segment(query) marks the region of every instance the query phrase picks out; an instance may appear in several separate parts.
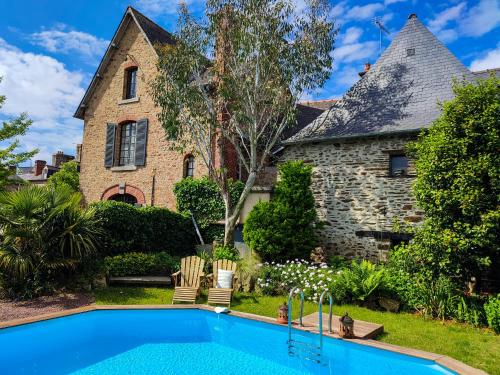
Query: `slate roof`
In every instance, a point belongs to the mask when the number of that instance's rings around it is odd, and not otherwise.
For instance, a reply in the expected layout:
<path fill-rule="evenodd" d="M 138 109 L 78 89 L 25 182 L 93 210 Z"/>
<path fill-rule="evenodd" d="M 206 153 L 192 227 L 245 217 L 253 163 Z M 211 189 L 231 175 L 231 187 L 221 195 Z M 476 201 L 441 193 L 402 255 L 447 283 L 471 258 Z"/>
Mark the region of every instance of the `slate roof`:
<path fill-rule="evenodd" d="M 145 37 L 147 41 L 152 48 L 157 44 L 171 44 L 175 43 L 174 36 L 132 7 L 128 6 L 114 35 L 93 77 L 89 86 L 74 115 L 75 118 L 83 119 L 86 106 L 89 99 L 90 99 L 99 79 L 102 77 L 107 66 L 112 57 L 115 48 L 123 36 L 127 27 L 130 22 L 135 22 Z"/>
<path fill-rule="evenodd" d="M 471 80 L 474 76 L 418 19 L 416 15 L 410 15 L 407 22 L 378 60 L 371 68 L 342 98 L 304 129 L 283 142 L 289 144 L 340 138 L 348 138 L 391 133 L 410 132 L 429 126 L 440 114 L 438 102 L 453 99 L 452 78 Z"/>
<path fill-rule="evenodd" d="M 478 71 L 474 71 L 472 72 L 475 78 L 485 79 L 489 78 L 491 74 L 493 74 L 497 77 L 500 78 L 500 68 L 495 68 L 493 69 L 489 69 Z"/>
<path fill-rule="evenodd" d="M 141 13 L 132 7 L 128 7 L 133 14 L 138 22 L 140 27 L 145 34 L 151 44 L 174 44 L 175 40 L 172 34 L 168 32 Z"/>

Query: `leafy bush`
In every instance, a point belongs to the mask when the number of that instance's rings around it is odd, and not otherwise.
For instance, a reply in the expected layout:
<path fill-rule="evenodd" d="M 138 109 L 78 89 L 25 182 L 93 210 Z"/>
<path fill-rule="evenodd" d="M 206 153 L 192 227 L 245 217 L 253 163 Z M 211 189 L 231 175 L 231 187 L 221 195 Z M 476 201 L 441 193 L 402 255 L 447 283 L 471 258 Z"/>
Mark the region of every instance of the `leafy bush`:
<path fill-rule="evenodd" d="M 457 321 L 467 323 L 477 327 L 483 326 L 487 324 L 487 322 L 484 307 L 484 302 L 483 298 L 474 296 L 465 296 L 458 298 L 458 303 L 455 311 L 454 312 L 454 317 Z"/>
<path fill-rule="evenodd" d="M 228 246 L 220 245 L 214 248 L 213 253 L 213 259 L 215 260 L 222 259 L 226 259 L 236 261 L 240 258 L 238 250 L 232 246 Z"/>
<path fill-rule="evenodd" d="M 172 255 L 184 255 L 193 253 L 196 242 L 194 229 L 190 218 L 163 208 L 155 207 L 136 207 L 122 202 L 110 201 L 92 203 L 103 230 L 103 252 L 107 255 L 111 255 L 134 251 L 147 252 L 155 252 L 162 251 L 167 248 Z"/>
<path fill-rule="evenodd" d="M 20 190 L 0 194 L 0 273 L 2 290 L 11 298 L 31 298 L 51 291 L 59 286 L 68 284 L 77 275 L 76 271 L 82 261 L 90 257 L 95 257 L 100 231 L 94 209 L 83 209 L 81 205 L 81 194 L 72 192 L 67 186 L 54 189 L 45 187 L 29 186 Z"/>
<path fill-rule="evenodd" d="M 347 298 L 353 301 L 360 302 L 368 301 L 372 297 L 385 286 L 387 275 L 385 268 L 376 265 L 363 259 L 361 262 L 353 261 L 350 267 L 342 270 L 337 281 L 337 288 L 344 291 Z"/>
<path fill-rule="evenodd" d="M 179 265 L 179 259 L 171 256 L 165 252 L 151 253 L 131 252 L 111 257 L 106 257 L 104 261 L 105 268 L 108 273 L 113 276 L 126 276 L 149 275 L 170 275 L 178 269 Z"/>
<path fill-rule="evenodd" d="M 206 243 L 219 239 L 224 236 L 224 227 L 213 225 L 225 218 L 225 206 L 217 186 L 213 181 L 206 177 L 198 179 L 186 178 L 175 184 L 174 193 L 177 203 L 177 210 L 189 216 L 189 218 L 192 213 L 202 233 L 203 238 Z M 229 190 L 233 205 L 237 202 L 244 188 L 244 184 L 240 181 L 228 180 Z"/>
<path fill-rule="evenodd" d="M 485 303 L 484 308 L 486 315 L 487 320 L 489 327 L 493 329 L 496 333 L 500 333 L 500 293 L 495 297 L 490 297 L 487 303 Z"/>
<path fill-rule="evenodd" d="M 318 223 L 315 207 L 314 197 L 310 188 L 311 182 L 312 167 L 306 165 L 301 161 L 290 161 L 279 166 L 280 179 L 276 184 L 274 197 L 271 201 L 258 203 L 249 214 L 244 225 L 244 239 L 247 244 L 267 261 L 284 261 L 288 259 L 301 258 L 309 259 L 311 252 L 317 244 L 317 238 L 315 232 Z"/>
<path fill-rule="evenodd" d="M 449 318 L 453 318 L 456 314 L 456 310 L 459 300 L 458 291 L 454 283 L 448 278 L 444 276 L 440 276 L 437 280 L 427 281 L 418 280 L 414 287 L 416 289 L 417 295 L 415 308 L 425 316 L 438 318 L 443 320 Z"/>
<path fill-rule="evenodd" d="M 491 259 L 498 250 L 500 230 L 500 152 L 500 129 L 498 125 L 498 114 L 500 110 L 500 79 L 493 77 L 473 84 L 454 84 L 455 98 L 443 105 L 443 113 L 409 150 L 416 158 L 417 179 L 413 189 L 418 205 L 425 213 L 426 218 L 422 226 L 417 229 L 414 238 L 408 245 L 399 247 L 395 252 L 402 253 L 400 258 L 407 258 L 408 272 L 419 274 L 422 279 L 436 284 L 440 277 L 445 276 L 461 289 L 474 275 L 478 280 L 485 269 L 491 268 Z"/>
<path fill-rule="evenodd" d="M 63 163 L 59 171 L 58 171 L 48 178 L 47 185 L 48 186 L 55 189 L 59 187 L 63 186 L 67 187 L 74 192 L 78 192 L 80 187 L 79 178 L 78 163 L 75 161 L 68 161 L 70 162 Z"/>

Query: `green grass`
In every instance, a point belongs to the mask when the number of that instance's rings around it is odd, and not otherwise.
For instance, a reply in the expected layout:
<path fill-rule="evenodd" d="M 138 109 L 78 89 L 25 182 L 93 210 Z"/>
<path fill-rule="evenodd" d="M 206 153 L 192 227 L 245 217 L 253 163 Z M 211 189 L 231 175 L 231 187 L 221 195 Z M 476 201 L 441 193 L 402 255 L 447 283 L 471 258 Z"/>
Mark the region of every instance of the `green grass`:
<path fill-rule="evenodd" d="M 500 337 L 489 330 L 475 328 L 461 324 L 431 320 L 413 314 L 401 313 L 397 314 L 393 313 L 375 311 L 352 305 L 334 306 L 334 313 L 338 315 L 347 311 L 355 319 L 363 320 L 384 325 L 384 334 L 377 339 L 381 341 L 393 344 L 446 355 L 492 374 L 500 374 Z M 112 288 L 95 291 L 96 304 L 166 304 L 171 303 L 173 289 L 151 288 Z M 272 317 L 277 315 L 278 306 L 285 301 L 286 297 L 255 296 L 250 294 L 238 293 L 234 296 L 231 308 L 234 310 Z M 304 306 L 304 316 L 317 311 L 317 305 L 307 302 Z M 298 314 L 298 303 L 295 303 L 293 315 L 295 319 Z M 207 300 L 203 294 L 198 302 L 203 303 Z"/>

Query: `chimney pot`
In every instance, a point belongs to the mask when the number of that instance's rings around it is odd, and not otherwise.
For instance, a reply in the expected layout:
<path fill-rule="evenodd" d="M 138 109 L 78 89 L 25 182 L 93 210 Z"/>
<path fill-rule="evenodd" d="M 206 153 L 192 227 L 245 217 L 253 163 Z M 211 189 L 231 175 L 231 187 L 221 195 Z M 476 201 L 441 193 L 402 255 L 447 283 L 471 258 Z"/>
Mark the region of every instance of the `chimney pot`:
<path fill-rule="evenodd" d="M 370 70 L 371 66 L 371 64 L 369 63 L 365 63 L 364 67 L 364 71 L 367 72 Z"/>

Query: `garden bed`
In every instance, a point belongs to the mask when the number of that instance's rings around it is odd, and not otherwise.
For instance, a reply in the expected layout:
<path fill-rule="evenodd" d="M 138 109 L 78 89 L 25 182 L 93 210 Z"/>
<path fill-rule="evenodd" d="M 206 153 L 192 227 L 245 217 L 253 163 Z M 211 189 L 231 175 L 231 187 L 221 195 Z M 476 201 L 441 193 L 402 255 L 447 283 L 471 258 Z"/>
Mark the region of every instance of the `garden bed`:
<path fill-rule="evenodd" d="M 66 293 L 49 296 L 44 296 L 32 300 L 20 301 L 0 300 L 0 321 L 7 321 L 17 319 L 32 317 L 40 315 L 62 311 L 90 305 L 94 302 L 93 296 L 88 294 L 74 293 Z"/>

